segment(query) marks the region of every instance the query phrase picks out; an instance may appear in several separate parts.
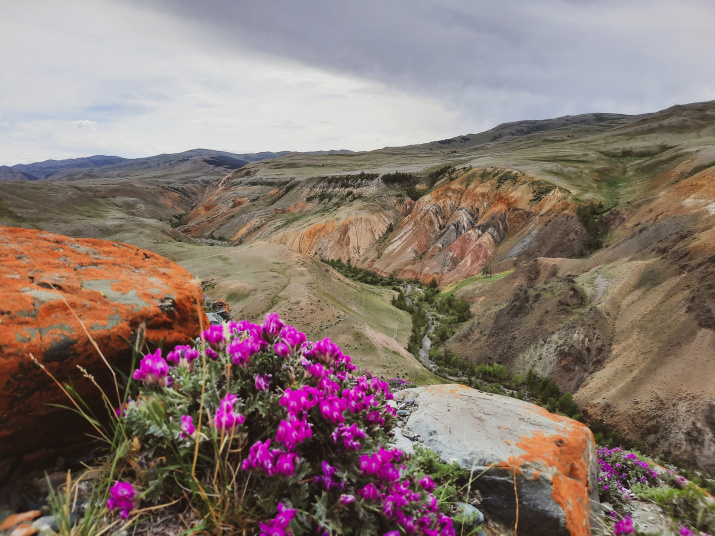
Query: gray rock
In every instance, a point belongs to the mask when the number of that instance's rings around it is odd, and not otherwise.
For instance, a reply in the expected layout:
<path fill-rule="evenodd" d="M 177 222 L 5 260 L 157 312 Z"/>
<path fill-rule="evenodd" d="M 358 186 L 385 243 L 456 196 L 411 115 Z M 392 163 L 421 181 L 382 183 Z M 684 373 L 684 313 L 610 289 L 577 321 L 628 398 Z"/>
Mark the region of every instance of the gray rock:
<path fill-rule="evenodd" d="M 41 535 L 53 535 L 58 532 L 60 528 L 56 517 L 51 515 L 50 515 L 37 518 L 31 525 L 36 528 Z M 77 512 L 72 512 L 70 515 L 70 523 L 73 527 L 81 520 L 81 516 Z"/>
<path fill-rule="evenodd" d="M 55 517 L 51 515 L 47 516 L 44 516 L 37 519 L 31 525 L 38 530 L 40 534 L 51 534 L 58 531 L 57 523 Z"/>
<path fill-rule="evenodd" d="M 407 421 L 405 428 L 420 437 L 425 445 L 438 453 L 443 460 L 457 462 L 476 476 L 485 471 L 472 485 L 482 494 L 481 508 L 492 518 L 512 526 L 516 516 L 517 496 L 519 508 L 519 533 L 534 536 L 561 536 L 590 533 L 591 500 L 598 501 L 596 449 L 592 434 L 586 426 L 567 418 L 551 414 L 542 408 L 517 399 L 485 393 L 458 385 L 436 385 L 409 390 L 409 395 L 419 404 Z"/>
<path fill-rule="evenodd" d="M 484 516 L 477 508 L 470 504 L 462 502 L 458 502 L 457 505 L 458 510 L 453 519 L 467 530 L 471 530 L 482 524 L 484 521 Z"/>
<path fill-rule="evenodd" d="M 406 416 L 410 415 L 410 412 L 406 410 L 398 410 L 396 413 L 397 416 Z"/>
<path fill-rule="evenodd" d="M 392 444 L 397 448 L 410 455 L 414 454 L 414 448 L 412 442 L 404 436 L 399 428 L 396 428 L 392 430 L 393 436 Z"/>
<path fill-rule="evenodd" d="M 417 436 L 414 434 L 405 429 L 400 430 L 403 436 L 412 441 L 413 441 L 417 440 L 419 436 Z"/>
<path fill-rule="evenodd" d="M 630 516 L 633 522 L 634 528 L 638 533 L 649 534 L 657 534 L 663 536 L 676 536 L 677 532 L 673 530 L 671 525 L 670 516 L 664 512 L 662 508 L 656 504 L 637 500 L 633 500 L 629 505 L 631 509 Z"/>
<path fill-rule="evenodd" d="M 211 325 L 219 325 L 223 324 L 224 320 L 219 314 L 211 312 L 212 313 L 207 313 L 207 316 L 209 321 Z"/>

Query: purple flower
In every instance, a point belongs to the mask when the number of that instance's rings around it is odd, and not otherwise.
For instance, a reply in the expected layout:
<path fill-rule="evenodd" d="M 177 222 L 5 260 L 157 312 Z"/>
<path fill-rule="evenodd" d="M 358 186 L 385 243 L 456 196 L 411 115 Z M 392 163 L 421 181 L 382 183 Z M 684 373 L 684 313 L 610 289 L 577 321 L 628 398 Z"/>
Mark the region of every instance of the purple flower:
<path fill-rule="evenodd" d="M 238 399 L 237 395 L 231 393 L 227 393 L 223 399 L 220 402 L 219 406 L 221 410 L 227 411 L 232 410 L 234 405 Z"/>
<path fill-rule="evenodd" d="M 278 457 L 275 463 L 275 469 L 276 473 L 289 477 L 294 475 L 294 472 L 297 465 L 298 459 L 298 455 L 294 453 L 281 453 Z"/>
<path fill-rule="evenodd" d="M 614 536 L 620 536 L 628 534 L 633 534 L 634 530 L 631 518 L 627 516 L 624 519 L 616 523 L 614 529 Z"/>
<path fill-rule="evenodd" d="M 292 520 L 296 513 L 296 510 L 285 507 L 283 503 L 279 503 L 277 509 L 278 513 L 276 517 L 266 523 L 259 523 L 261 531 L 261 536 L 284 536 Z"/>
<path fill-rule="evenodd" d="M 379 410 L 374 410 L 370 412 L 365 416 L 365 420 L 368 424 L 375 425 L 382 425 L 385 423 L 385 419 L 382 415 Z"/>
<path fill-rule="evenodd" d="M 242 415 L 234 411 L 233 406 L 237 400 L 237 396 L 229 393 L 221 400 L 219 408 L 216 413 L 213 423 L 216 429 L 230 435 L 236 432 L 237 428 L 245 422 L 245 417 Z"/>
<path fill-rule="evenodd" d="M 262 325 L 262 329 L 264 334 L 272 341 L 279 335 L 282 329 L 286 325 L 280 319 L 277 313 L 270 313 L 266 315 L 266 316 Z"/>
<path fill-rule="evenodd" d="M 260 342 L 252 338 L 248 338 L 244 340 L 236 339 L 229 344 L 226 349 L 227 352 L 231 357 L 232 362 L 236 365 L 244 367 L 250 364 L 253 358 L 253 356 L 261 350 L 263 346 Z"/>
<path fill-rule="evenodd" d="M 276 436 L 276 441 L 282 443 L 286 449 L 291 450 L 304 441 L 312 437 L 312 425 L 307 422 L 305 416 L 300 420 L 294 416 L 289 414 L 288 420 L 282 420 L 279 425 Z"/>
<path fill-rule="evenodd" d="M 274 523 L 283 528 L 287 528 L 292 520 L 296 513 L 296 509 L 290 509 L 285 507 L 281 501 L 277 507 L 278 514 L 274 520 Z"/>
<path fill-rule="evenodd" d="M 123 404 L 121 404 L 117 409 L 116 407 L 115 411 L 117 418 L 122 418 L 126 416 L 126 413 L 129 408 L 130 404 L 133 401 L 130 397 L 127 402 Z"/>
<path fill-rule="evenodd" d="M 380 493 L 374 484 L 371 483 L 358 490 L 358 494 L 365 499 L 373 501 L 378 499 L 380 497 Z"/>
<path fill-rule="evenodd" d="M 284 326 L 280 333 L 280 341 L 285 344 L 290 348 L 291 354 L 295 353 L 306 341 L 306 335 L 295 328 L 291 326 Z"/>
<path fill-rule="evenodd" d="M 695 536 L 695 534 L 686 527 L 685 526 L 681 526 L 680 531 L 680 535 L 683 536 Z"/>
<path fill-rule="evenodd" d="M 208 346 L 216 352 L 222 352 L 226 347 L 227 341 L 226 341 L 224 325 L 215 325 L 208 328 L 208 329 L 202 332 L 200 336 L 202 340 L 204 340 Z M 207 355 L 211 356 L 207 351 Z"/>
<path fill-rule="evenodd" d="M 329 337 L 313 343 L 312 349 L 305 354 L 309 360 L 320 362 L 329 367 L 331 367 L 335 364 L 342 358 L 343 354 L 339 346 L 331 341 L 331 337 Z"/>
<path fill-rule="evenodd" d="M 269 439 L 264 442 L 258 441 L 251 446 L 248 457 L 243 460 L 241 467 L 243 470 L 260 469 L 270 476 L 276 475 L 276 457 L 282 453 L 279 449 L 270 450 L 271 440 Z"/>
<path fill-rule="evenodd" d="M 346 448 L 352 450 L 358 450 L 361 445 L 357 440 L 365 438 L 366 434 L 363 430 L 357 427 L 357 423 L 353 423 L 350 427 L 346 427 L 342 423 L 339 427 L 335 428 L 331 436 L 333 442 L 338 443 L 342 438 L 343 446 Z"/>
<path fill-rule="evenodd" d="M 342 494 L 339 499 L 340 504 L 345 505 L 349 504 L 355 501 L 356 500 L 354 495 L 346 494 Z"/>
<path fill-rule="evenodd" d="M 193 417 L 187 415 L 181 416 L 181 438 L 189 437 L 193 436 L 196 430 L 193 424 Z"/>
<path fill-rule="evenodd" d="M 268 374 L 263 376 L 258 375 L 254 375 L 255 383 L 255 387 L 257 391 L 265 391 L 269 389 L 270 384 L 270 380 L 272 375 Z"/>
<path fill-rule="evenodd" d="M 283 343 L 276 343 L 274 346 L 274 352 L 280 357 L 286 358 L 290 356 L 291 350 L 291 349 L 287 344 Z"/>
<path fill-rule="evenodd" d="M 333 476 L 337 473 L 337 468 L 330 466 L 327 461 L 323 461 L 321 465 L 322 466 L 323 476 L 321 477 L 315 477 L 315 481 L 321 483 L 324 488 L 328 490 L 335 487 L 340 487 L 335 481 L 334 483 Z"/>
<path fill-rule="evenodd" d="M 285 530 L 279 527 L 264 523 L 259 523 L 261 531 L 259 536 L 285 536 L 286 533 Z"/>
<path fill-rule="evenodd" d="M 129 514 L 136 505 L 135 503 L 138 499 L 136 491 L 131 483 L 125 483 L 118 481 L 110 488 L 110 497 L 107 502 L 106 505 L 108 509 L 113 510 L 118 509 L 120 512 L 120 517 L 127 519 L 129 518 Z"/>
<path fill-rule="evenodd" d="M 426 475 L 419 481 L 419 485 L 426 491 L 430 493 L 434 491 L 435 485 L 430 476 Z"/>
<path fill-rule="evenodd" d="M 166 357 L 167 362 L 176 364 L 180 366 L 186 367 L 191 369 L 193 367 L 193 363 L 199 356 L 199 351 L 187 345 L 175 347 L 173 351 L 169 352 Z"/>
<path fill-rule="evenodd" d="M 320 409 L 321 413 L 326 420 L 329 420 L 334 423 L 344 422 L 345 418 L 343 412 L 347 403 L 345 399 L 341 399 L 336 396 L 330 396 L 322 401 L 320 404 Z"/>
<path fill-rule="evenodd" d="M 140 367 L 134 371 L 133 378 L 137 380 L 141 381 L 147 385 L 158 385 L 162 387 L 167 387 L 170 383 L 168 376 L 169 368 L 167 363 L 161 356 L 161 349 L 157 349 L 153 354 L 147 354 L 140 363 Z"/>
<path fill-rule="evenodd" d="M 297 415 L 312 408 L 317 402 L 314 397 L 309 396 L 309 389 L 305 386 L 303 389 L 293 390 L 291 388 L 287 388 L 284 393 L 279 402 L 280 405 L 286 407 L 289 414 Z"/>

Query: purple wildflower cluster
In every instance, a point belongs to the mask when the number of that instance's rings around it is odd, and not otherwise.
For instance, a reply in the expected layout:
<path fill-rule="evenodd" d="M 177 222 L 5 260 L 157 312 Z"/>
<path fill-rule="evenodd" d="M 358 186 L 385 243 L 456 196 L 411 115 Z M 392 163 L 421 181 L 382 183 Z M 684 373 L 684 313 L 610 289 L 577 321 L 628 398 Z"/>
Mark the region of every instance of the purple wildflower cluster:
<path fill-rule="evenodd" d="M 399 390 L 412 388 L 416 387 L 416 383 L 400 378 L 389 378 L 388 383 L 390 387 L 393 392 Z"/>
<path fill-rule="evenodd" d="M 278 504 L 277 509 L 278 515 L 273 519 L 264 523 L 260 523 L 261 534 L 265 534 L 267 536 L 283 536 L 287 533 L 289 533 L 288 528 L 292 520 L 296 513 L 296 510 L 285 507 L 282 502 Z"/>
<path fill-rule="evenodd" d="M 388 447 L 388 432 L 393 427 L 395 411 L 385 403 L 393 398 L 389 383 L 370 374 L 358 375 L 354 364 L 330 338 L 311 343 L 302 332 L 286 324 L 273 312 L 259 325 L 245 320 L 212 326 L 200 335 L 208 360 L 194 371 L 200 353 L 188 346 L 177 347 L 163 359 L 160 350 L 145 356 L 133 377 L 154 388 L 140 400 L 174 390 L 182 395 L 163 397 L 163 405 L 177 404 L 175 411 L 169 407 L 166 414 L 177 423 L 174 438 L 181 437 L 188 456 L 193 456 L 195 442 L 204 450 L 217 449 L 221 456 L 208 452 L 201 460 L 223 459 L 239 468 L 238 475 L 255 488 L 256 507 L 263 508 L 266 518 L 260 525 L 261 536 L 283 536 L 289 533 L 297 515 L 303 532 L 329 535 L 341 523 L 350 523 L 356 518 L 369 519 L 375 534 L 398 534 L 436 536 L 454 536 L 451 518 L 440 514 L 432 479 L 415 475 L 404 452 Z M 201 379 L 197 371 L 204 367 L 209 369 L 217 385 L 208 387 L 203 411 L 208 413 L 208 427 L 197 431 L 199 400 Z M 143 428 L 133 413 L 141 411 L 141 403 L 132 403 L 122 413 L 128 424 L 138 422 L 133 433 L 141 436 Z M 315 513 L 319 499 L 332 517 L 329 521 Z M 273 497 L 278 510 L 267 512 L 265 496 Z M 404 380 L 391 382 L 408 385 Z"/>
<path fill-rule="evenodd" d="M 633 523 L 630 517 L 626 516 L 621 520 L 616 523 L 614 527 L 614 536 L 620 536 L 630 534 L 634 534 L 634 530 Z"/>
<path fill-rule="evenodd" d="M 108 500 L 106 505 L 109 510 L 118 510 L 123 519 L 129 519 L 129 514 L 135 507 L 138 499 L 137 492 L 131 483 L 117 481 L 110 489 L 110 497 Z"/>
<path fill-rule="evenodd" d="M 225 434 L 231 435 L 235 433 L 240 425 L 242 425 L 245 421 L 245 417 L 234 410 L 234 406 L 237 401 L 238 397 L 230 393 L 228 393 L 221 401 L 213 420 L 213 424 L 215 428 Z"/>
<path fill-rule="evenodd" d="M 598 477 L 599 491 L 602 499 L 619 505 L 631 500 L 635 497 L 630 488 L 636 484 L 655 486 L 659 484 L 657 472 L 646 462 L 639 459 L 637 455 L 631 452 L 627 452 L 620 448 L 602 448 L 597 451 L 598 457 L 599 473 Z"/>
<path fill-rule="evenodd" d="M 147 385 L 156 385 L 162 387 L 170 386 L 169 368 L 165 359 L 161 357 L 161 349 L 157 349 L 153 354 L 147 354 L 140 363 L 140 367 L 134 371 L 133 378 L 142 382 Z"/>
<path fill-rule="evenodd" d="M 412 480 L 403 478 L 405 466 L 399 464 L 406 454 L 396 449 L 387 450 L 382 448 L 376 453 L 360 456 L 360 467 L 363 476 L 371 476 L 374 481 L 357 490 L 358 495 L 369 501 L 381 503 L 383 514 L 401 526 L 407 534 L 422 534 L 430 536 L 443 536 L 455 534 L 451 518 L 438 513 L 437 499 L 431 493 L 434 489 L 434 484 L 428 476 L 421 479 L 416 484 Z M 412 503 L 419 505 L 412 515 L 406 515 L 404 508 Z"/>
<path fill-rule="evenodd" d="M 199 358 L 200 354 L 198 350 L 194 349 L 187 345 L 174 347 L 174 350 L 167 354 L 166 361 L 173 364 L 189 368 L 189 369 L 193 370 L 194 362 Z"/>

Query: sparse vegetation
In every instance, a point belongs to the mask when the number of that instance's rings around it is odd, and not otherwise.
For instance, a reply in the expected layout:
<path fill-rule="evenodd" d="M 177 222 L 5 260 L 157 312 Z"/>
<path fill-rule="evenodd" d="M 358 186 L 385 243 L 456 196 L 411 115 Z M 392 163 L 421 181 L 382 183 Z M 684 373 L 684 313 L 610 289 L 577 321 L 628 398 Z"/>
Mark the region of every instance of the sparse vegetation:
<path fill-rule="evenodd" d="M 602 217 L 606 210 L 601 202 L 597 205 L 592 202 L 587 205 L 582 205 L 577 208 L 577 215 L 584 227 L 587 233 L 587 239 L 585 242 L 586 252 L 589 253 L 598 250 L 603 246 L 603 242 L 606 235 L 606 230 L 602 222 Z"/>
<path fill-rule="evenodd" d="M 454 168 L 450 165 L 446 164 L 432 171 L 427 175 L 429 187 L 431 188 L 442 178 L 446 175 L 449 176 L 454 172 Z"/>
<path fill-rule="evenodd" d="M 530 199 L 530 203 L 537 203 L 550 193 L 557 187 L 552 184 L 548 183 L 539 183 L 541 182 L 532 184 L 532 198 Z"/>
<path fill-rule="evenodd" d="M 405 172 L 395 172 L 383 174 L 381 178 L 382 182 L 389 186 L 395 185 L 399 185 L 414 184 L 416 178 L 414 174 Z"/>
<path fill-rule="evenodd" d="M 337 186 L 348 185 L 354 185 L 376 179 L 380 176 L 378 173 L 373 173 L 359 172 L 361 173 L 353 174 L 337 175 L 317 177 L 315 180 L 319 182 Z"/>
<path fill-rule="evenodd" d="M 509 170 L 505 170 L 496 177 L 496 181 L 497 189 L 500 189 L 502 185 L 508 182 L 514 182 L 514 183 L 518 180 L 519 176 L 519 172 Z"/>
<path fill-rule="evenodd" d="M 404 281 L 392 275 L 388 277 L 383 276 L 373 271 L 353 266 L 350 261 L 346 263 L 338 259 L 322 259 L 322 262 L 330 266 L 343 275 L 353 280 L 366 284 L 385 287 L 399 287 Z"/>
<path fill-rule="evenodd" d="M 671 469 L 659 467 L 655 462 L 635 451 L 627 451 L 619 447 L 598 449 L 599 474 L 598 479 L 600 500 L 612 505 L 614 509 L 610 516 L 629 521 L 634 498 L 656 503 L 670 516 L 673 526 L 681 526 L 680 535 L 694 535 L 699 531 L 711 533 L 715 531 L 715 505 L 705 491 Z"/>
<path fill-rule="evenodd" d="M 714 165 L 715 167 L 715 162 L 708 162 L 710 163 L 701 164 L 691 169 L 688 174 L 688 177 L 695 175 L 700 172 L 713 167 Z"/>

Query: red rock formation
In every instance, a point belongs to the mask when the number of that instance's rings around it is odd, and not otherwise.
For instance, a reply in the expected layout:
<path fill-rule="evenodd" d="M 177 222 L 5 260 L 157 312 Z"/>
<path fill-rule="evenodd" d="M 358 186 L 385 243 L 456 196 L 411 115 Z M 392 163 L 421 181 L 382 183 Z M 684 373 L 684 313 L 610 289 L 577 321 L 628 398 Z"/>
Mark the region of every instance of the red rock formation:
<path fill-rule="evenodd" d="M 77 422 L 67 410 L 47 407 L 49 403 L 70 404 L 57 385 L 31 359 L 31 354 L 62 383 L 67 382 L 70 377 L 76 390 L 83 396 L 93 397 L 97 391 L 76 367 L 82 366 L 102 385 L 114 405 L 117 401 L 116 391 L 109 378 L 109 371 L 89 337 L 97 344 L 109 364 L 128 372 L 132 352 L 124 339 L 131 339 L 140 325 L 146 323 L 146 340 L 167 348 L 188 341 L 199 334 L 201 324 L 207 325 L 199 286 L 185 269 L 159 255 L 124 244 L 92 239 L 75 239 L 52 233 L 0 226 L 0 356 L 0 458 L 27 453 L 40 448 L 55 448 L 78 439 Z M 93 408 L 99 417 L 107 413 L 100 404 Z"/>
<path fill-rule="evenodd" d="M 537 203 L 534 199 L 534 184 L 530 176 L 512 170 L 491 168 L 470 171 L 419 199 L 405 219 L 397 226 L 382 254 L 370 267 L 384 274 L 396 272 L 401 277 L 421 279 L 425 281 L 436 278 L 440 284 L 455 282 L 479 273 L 501 244 L 516 238 L 525 238 L 526 226 L 543 217 L 547 221 L 571 207 L 565 200 L 565 193 L 556 189 Z M 530 231 L 538 235 L 544 224 L 540 222 Z M 548 249 L 544 244 L 540 244 L 540 250 Z M 573 217 L 576 227 L 582 227 Z"/>

